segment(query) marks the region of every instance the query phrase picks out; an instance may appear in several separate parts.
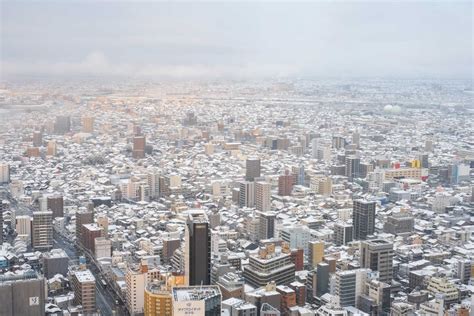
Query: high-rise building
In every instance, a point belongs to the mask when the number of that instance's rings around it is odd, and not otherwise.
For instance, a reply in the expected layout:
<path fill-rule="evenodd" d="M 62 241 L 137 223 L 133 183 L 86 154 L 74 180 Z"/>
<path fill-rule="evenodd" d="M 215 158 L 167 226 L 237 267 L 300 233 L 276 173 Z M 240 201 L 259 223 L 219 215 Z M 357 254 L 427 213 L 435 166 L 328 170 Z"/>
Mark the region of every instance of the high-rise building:
<path fill-rule="evenodd" d="M 310 235 L 310 230 L 307 226 L 298 224 L 288 225 L 283 227 L 280 231 L 280 238 L 289 244 L 290 249 L 303 249 L 306 254 L 308 251 L 308 245 L 311 234 Z"/>
<path fill-rule="evenodd" d="M 406 212 L 397 212 L 399 213 L 394 213 L 386 218 L 384 225 L 384 232 L 390 233 L 395 235 L 399 234 L 412 232 L 414 229 L 414 217 L 410 213 Z"/>
<path fill-rule="evenodd" d="M 248 158 L 246 161 L 246 178 L 245 176 L 246 181 L 253 181 L 261 176 L 261 162 L 259 158 L 251 157 L 253 158 Z"/>
<path fill-rule="evenodd" d="M 254 207 L 255 203 L 255 182 L 249 181 L 244 181 L 240 183 L 239 190 L 239 206 L 244 207 Z"/>
<path fill-rule="evenodd" d="M 141 159 L 145 157 L 146 140 L 145 136 L 134 136 L 133 139 L 133 148 L 132 155 L 134 159 Z"/>
<path fill-rule="evenodd" d="M 278 285 L 287 285 L 294 281 L 295 277 L 295 266 L 292 262 L 290 253 L 279 252 L 275 252 L 275 247 L 273 244 L 269 244 L 264 248 L 260 248 L 258 255 L 251 255 L 249 258 L 249 264 L 244 267 L 243 275 L 246 283 L 256 288 L 264 286 L 273 281 Z"/>
<path fill-rule="evenodd" d="M 10 181 L 10 168 L 9 164 L 5 163 L 0 163 L 0 184 L 9 183 Z"/>
<path fill-rule="evenodd" d="M 471 278 L 471 274 L 472 264 L 470 260 L 459 260 L 457 263 L 457 275 L 460 280 L 463 284 L 468 284 Z"/>
<path fill-rule="evenodd" d="M 375 228 L 375 217 L 376 201 L 357 200 L 353 200 L 353 224 L 354 240 L 365 240 L 370 235 L 374 234 Z"/>
<path fill-rule="evenodd" d="M 308 244 L 308 261 L 311 267 L 314 268 L 321 262 L 323 261 L 324 254 L 324 250 L 325 246 L 323 241 L 310 241 Z"/>
<path fill-rule="evenodd" d="M 82 313 L 88 314 L 97 312 L 96 307 L 96 287 L 95 283 L 96 281 L 94 275 L 88 270 L 80 270 L 72 273 L 71 280 L 72 285 L 74 292 L 74 301 L 76 305 L 82 305 Z"/>
<path fill-rule="evenodd" d="M 94 223 L 92 224 L 83 224 L 82 227 L 81 239 L 80 242 L 82 246 L 92 254 L 95 254 L 95 239 L 101 237 L 102 233 L 102 229 L 99 227 Z"/>
<path fill-rule="evenodd" d="M 336 280 L 335 285 L 335 293 L 339 298 L 339 304 L 343 307 L 351 306 L 356 307 L 356 275 L 355 271 L 351 270 L 346 271 L 339 271 L 335 273 Z"/>
<path fill-rule="evenodd" d="M 26 215 L 21 215 L 23 216 L 16 216 L 15 221 L 16 219 L 16 232 L 18 235 L 22 235 L 27 236 L 27 237 L 31 242 L 31 223 L 32 219 L 30 216 Z M 1 219 L 0 220 L 0 227 L 1 225 Z M 0 213 L 0 218 L 1 218 L 1 214 Z"/>
<path fill-rule="evenodd" d="M 47 150 L 46 155 L 49 156 L 56 156 L 57 154 L 57 146 L 56 141 L 50 140 L 47 144 Z"/>
<path fill-rule="evenodd" d="M 276 214 L 273 212 L 260 212 L 259 214 L 258 212 L 259 218 L 259 238 L 262 239 L 269 239 L 274 237 L 275 231 L 275 222 Z"/>
<path fill-rule="evenodd" d="M 126 274 L 126 303 L 129 314 L 133 316 L 142 314 L 144 311 L 144 295 L 145 287 L 147 280 L 148 265 L 140 265 L 138 268 L 134 267 L 129 267 Z"/>
<path fill-rule="evenodd" d="M 378 272 L 378 280 L 387 284 L 391 284 L 393 275 L 393 258 L 394 254 L 393 247 L 393 243 L 382 239 L 375 239 L 371 240 L 362 241 L 361 245 L 360 254 L 360 266 L 363 268 L 368 268 L 372 270 Z"/>
<path fill-rule="evenodd" d="M 57 134 L 63 134 L 67 133 L 71 131 L 71 121 L 69 116 L 57 116 L 56 119 L 54 126 L 54 132 Z"/>
<path fill-rule="evenodd" d="M 290 196 L 293 190 L 294 178 L 287 169 L 284 175 L 280 175 L 278 179 L 278 195 L 283 196 Z"/>
<path fill-rule="evenodd" d="M 52 211 L 53 215 L 53 219 L 59 217 L 63 217 L 64 215 L 64 203 L 63 196 L 61 195 L 52 195 L 54 196 L 50 196 L 46 197 L 47 205 L 47 210 Z"/>
<path fill-rule="evenodd" d="M 43 143 L 43 136 L 41 131 L 34 131 L 33 134 L 33 146 L 36 147 L 41 147 Z"/>
<path fill-rule="evenodd" d="M 285 285 L 280 285 L 276 287 L 277 292 L 280 293 L 281 297 L 281 302 L 280 311 L 285 315 L 290 315 L 290 308 L 296 306 L 296 295 L 295 291 L 291 288 Z"/>
<path fill-rule="evenodd" d="M 313 138 L 311 141 L 311 156 L 313 159 L 317 159 L 318 157 L 318 147 L 319 139 L 317 138 Z"/>
<path fill-rule="evenodd" d="M 255 183 L 255 187 L 256 195 L 255 193 L 256 206 L 257 210 L 264 212 L 270 211 L 271 209 L 271 184 L 266 182 L 257 182 Z"/>
<path fill-rule="evenodd" d="M 19 275 L 4 275 L 0 276 L 0 315 L 5 316 L 15 316 L 20 315 L 37 316 L 41 316 L 45 315 L 45 282 L 43 277 L 39 277 L 34 271 L 31 270 Z"/>
<path fill-rule="evenodd" d="M 360 177 L 360 158 L 359 158 L 355 156 L 349 156 L 345 158 L 345 163 L 346 167 L 345 172 L 346 170 L 346 175 L 349 179 L 349 181 L 351 181 L 356 178 Z"/>
<path fill-rule="evenodd" d="M 330 265 L 325 262 L 321 262 L 317 264 L 316 273 L 316 287 L 317 285 L 316 294 L 317 296 L 321 296 L 329 292 L 329 283 Z"/>
<path fill-rule="evenodd" d="M 39 211 L 33 212 L 32 231 L 32 247 L 36 250 L 50 250 L 53 246 L 53 213 L 50 211 Z"/>
<path fill-rule="evenodd" d="M 216 286 L 191 286 L 187 287 L 174 287 L 172 290 L 172 296 L 173 316 L 184 316 L 188 315 L 199 316 L 221 316 L 221 294 L 219 288 Z"/>
<path fill-rule="evenodd" d="M 171 316 L 173 311 L 172 304 L 172 298 L 170 289 L 165 286 L 167 285 L 162 282 L 157 281 L 151 282 L 145 287 L 144 304 L 144 316 L 154 316 L 158 315 L 167 316 Z"/>
<path fill-rule="evenodd" d="M 186 284 L 191 286 L 196 285 L 210 285 L 210 280 L 211 244 L 211 236 L 209 224 L 207 216 L 205 212 L 201 210 L 192 210 L 188 212 L 185 233 L 185 272 Z"/>
<path fill-rule="evenodd" d="M 76 242 L 80 244 L 82 243 L 83 237 L 82 238 L 83 232 L 83 225 L 86 224 L 90 224 L 94 222 L 94 213 L 87 210 L 82 210 L 76 213 Z"/>
<path fill-rule="evenodd" d="M 161 173 L 157 170 L 151 170 L 147 175 L 147 182 L 150 192 L 150 196 L 152 199 L 156 198 L 160 196 L 160 179 Z"/>
<path fill-rule="evenodd" d="M 3 227 L 4 221 L 3 214 L 3 210 L 4 209 L 0 208 L 0 245 L 4 244 L 3 243 Z"/>
<path fill-rule="evenodd" d="M 338 246 L 345 245 L 353 240 L 353 227 L 351 224 L 340 222 L 339 222 L 334 225 L 334 238 L 336 246 Z"/>
<path fill-rule="evenodd" d="M 93 133 L 94 129 L 94 117 L 88 116 L 86 116 L 82 118 L 82 131 L 86 133 Z"/>
<path fill-rule="evenodd" d="M 96 237 L 94 240 L 94 254 L 95 258 L 98 258 L 111 257 L 112 241 L 104 237 Z"/>
<path fill-rule="evenodd" d="M 53 249 L 49 252 L 43 253 L 42 257 L 43 267 L 43 273 L 46 278 L 49 279 L 53 277 L 57 274 L 60 274 L 67 277 L 68 270 L 68 266 L 69 258 L 65 251 L 61 249 Z"/>

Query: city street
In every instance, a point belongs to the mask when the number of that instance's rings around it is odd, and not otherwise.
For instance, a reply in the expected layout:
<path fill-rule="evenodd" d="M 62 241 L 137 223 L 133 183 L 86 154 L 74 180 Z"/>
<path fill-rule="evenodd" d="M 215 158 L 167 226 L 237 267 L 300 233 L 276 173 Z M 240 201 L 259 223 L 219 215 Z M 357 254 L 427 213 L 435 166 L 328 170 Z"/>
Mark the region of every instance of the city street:
<path fill-rule="evenodd" d="M 105 289 L 100 282 L 102 277 L 97 273 L 98 269 L 94 267 L 90 267 L 91 272 L 93 273 L 96 279 L 96 302 L 97 308 L 101 315 L 107 316 L 118 315 L 123 315 L 125 314 L 121 307 L 115 306 L 114 294 L 111 293 L 109 289 Z M 72 244 L 63 237 L 58 234 L 55 234 L 54 241 L 54 247 L 63 249 L 69 257 L 70 265 L 77 265 L 79 256 L 77 255 L 76 250 Z"/>

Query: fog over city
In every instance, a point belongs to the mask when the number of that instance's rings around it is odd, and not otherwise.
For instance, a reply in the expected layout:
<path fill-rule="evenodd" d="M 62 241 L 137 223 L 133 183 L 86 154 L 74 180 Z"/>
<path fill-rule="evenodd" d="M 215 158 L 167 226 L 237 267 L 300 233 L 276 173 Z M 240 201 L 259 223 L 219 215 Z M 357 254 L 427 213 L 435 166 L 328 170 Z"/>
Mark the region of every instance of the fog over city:
<path fill-rule="evenodd" d="M 19 75 L 74 76 L 81 75 L 168 78 L 188 78 L 332 77 L 472 78 L 473 42 L 472 1 L 320 1 L 296 3 L 244 2 L 175 2 L 131 1 L 127 2 L 107 1 L 1 1 L 1 49 L 2 77 L 6 78 Z"/>

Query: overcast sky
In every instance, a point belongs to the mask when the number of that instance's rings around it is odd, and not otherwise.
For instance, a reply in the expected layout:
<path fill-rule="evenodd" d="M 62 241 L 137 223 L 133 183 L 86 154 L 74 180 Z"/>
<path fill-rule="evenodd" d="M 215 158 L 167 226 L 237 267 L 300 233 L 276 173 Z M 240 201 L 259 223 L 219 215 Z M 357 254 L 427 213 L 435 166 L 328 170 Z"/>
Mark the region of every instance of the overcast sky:
<path fill-rule="evenodd" d="M 400 77 L 471 78 L 473 69 L 473 9 L 471 1 L 462 2 L 450 1 L 394 2 L 380 1 L 360 2 L 347 0 L 293 4 L 287 3 L 182 3 L 91 1 L 74 2 L 68 1 L 1 1 L 1 49 L 2 75 L 5 79 L 15 75 L 105 75 L 167 78 L 215 78 L 222 77 L 243 78 L 277 76 L 342 77 Z"/>

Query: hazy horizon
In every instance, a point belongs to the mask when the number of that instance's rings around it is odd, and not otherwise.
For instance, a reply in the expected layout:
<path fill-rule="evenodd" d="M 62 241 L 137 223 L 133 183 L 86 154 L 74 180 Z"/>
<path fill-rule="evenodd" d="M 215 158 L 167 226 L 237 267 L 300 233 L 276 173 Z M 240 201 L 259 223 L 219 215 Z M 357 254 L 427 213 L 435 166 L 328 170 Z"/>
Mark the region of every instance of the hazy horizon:
<path fill-rule="evenodd" d="M 168 79 L 250 79 L 268 77 L 319 77 L 448 78 L 473 79 L 472 2 L 359 2 L 269 3 L 265 2 L 253 3 L 173 3 L 86 1 L 81 2 L 3 1 L 1 5 L 1 78 L 6 79 L 18 76 L 75 77 L 94 76 Z"/>

